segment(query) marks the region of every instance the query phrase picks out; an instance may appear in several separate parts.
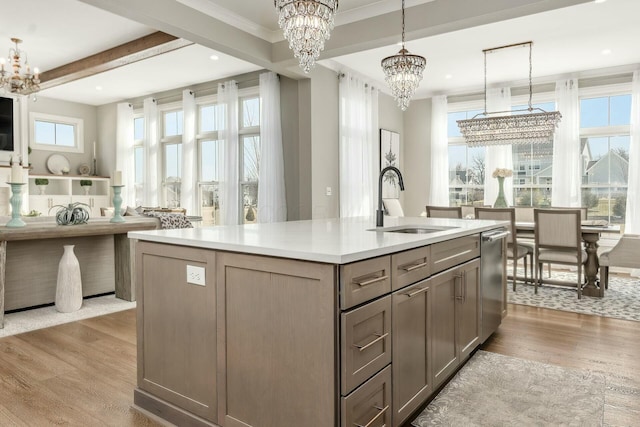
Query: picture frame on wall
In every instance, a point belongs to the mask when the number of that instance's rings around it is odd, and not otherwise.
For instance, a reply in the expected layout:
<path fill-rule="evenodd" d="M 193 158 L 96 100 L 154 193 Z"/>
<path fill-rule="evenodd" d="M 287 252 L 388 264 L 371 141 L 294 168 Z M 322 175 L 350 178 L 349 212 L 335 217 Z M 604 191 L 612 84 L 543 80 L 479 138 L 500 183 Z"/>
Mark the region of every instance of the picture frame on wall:
<path fill-rule="evenodd" d="M 400 163 L 400 150 L 399 152 L 400 137 L 399 133 L 384 129 L 380 129 L 380 171 L 386 167 L 393 166 L 399 169 Z M 398 180 L 398 176 L 392 172 L 388 172 L 383 176 L 382 183 L 382 198 L 399 198 L 400 192 Z"/>

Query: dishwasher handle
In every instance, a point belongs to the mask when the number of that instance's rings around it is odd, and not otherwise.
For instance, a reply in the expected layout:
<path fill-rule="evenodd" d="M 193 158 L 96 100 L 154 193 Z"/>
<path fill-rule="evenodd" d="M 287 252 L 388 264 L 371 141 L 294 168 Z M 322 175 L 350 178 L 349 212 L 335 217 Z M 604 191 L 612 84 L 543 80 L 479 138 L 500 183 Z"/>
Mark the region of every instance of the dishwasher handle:
<path fill-rule="evenodd" d="M 506 231 L 502 231 L 490 233 L 483 233 L 482 238 L 483 242 L 494 242 L 498 240 L 506 238 L 510 233 L 509 232 L 509 231 L 504 230 Z"/>

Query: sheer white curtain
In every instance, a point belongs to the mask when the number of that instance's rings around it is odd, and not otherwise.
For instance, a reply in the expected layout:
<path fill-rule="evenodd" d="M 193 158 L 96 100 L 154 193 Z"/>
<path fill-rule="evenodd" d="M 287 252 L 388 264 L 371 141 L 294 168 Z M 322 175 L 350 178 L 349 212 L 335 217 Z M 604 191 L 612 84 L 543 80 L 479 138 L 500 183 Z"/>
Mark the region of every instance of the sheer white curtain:
<path fill-rule="evenodd" d="M 378 137 L 378 90 L 351 74 L 347 72 L 340 78 L 339 89 L 339 129 L 340 217 L 373 216 L 377 207 L 377 181 L 379 160 Z"/>
<path fill-rule="evenodd" d="M 196 109 L 195 94 L 190 90 L 184 90 L 182 99 L 183 101 L 183 123 L 182 146 L 181 188 L 180 199 L 181 207 L 185 208 L 188 215 L 198 215 L 199 211 L 197 190 L 198 154 L 198 150 L 196 138 Z"/>
<path fill-rule="evenodd" d="M 629 155 L 629 167 L 625 224 L 625 233 L 630 234 L 640 234 L 640 71 L 635 71 L 633 75 L 632 92 L 631 123 L 631 137 Z M 635 277 L 640 277 L 640 269 L 633 269 L 630 274 Z"/>
<path fill-rule="evenodd" d="M 512 145 L 498 145 L 496 146 L 487 146 L 485 154 L 485 173 L 484 196 L 484 204 L 493 206 L 497 197 L 499 190 L 498 179 L 491 176 L 496 168 L 503 168 L 513 170 L 513 160 Z M 490 112 L 505 111 L 511 111 L 511 92 L 509 87 L 503 88 L 495 88 L 487 89 L 487 110 Z M 506 201 L 509 206 L 513 206 L 513 178 L 506 178 L 504 181 L 504 192 Z"/>
<path fill-rule="evenodd" d="M 632 92 L 631 121 L 631 137 L 629 153 L 629 166 L 625 226 L 625 233 L 634 234 L 640 234 L 640 71 L 635 71 L 633 75 Z"/>
<path fill-rule="evenodd" d="M 449 174 L 448 151 L 447 116 L 447 96 L 434 96 L 432 100 L 431 133 L 431 169 L 429 198 L 428 205 L 449 206 L 449 183 L 448 172 Z"/>
<path fill-rule="evenodd" d="M 118 103 L 116 109 L 116 170 L 122 171 L 122 182 L 125 187 L 122 192 L 122 196 L 125 206 L 135 206 L 135 179 L 134 156 L 134 132 L 133 127 L 134 117 L 132 104 L 127 103 Z"/>
<path fill-rule="evenodd" d="M 579 96 L 577 79 L 556 81 L 556 102 L 558 111 L 563 115 L 555 134 L 553 148 L 552 187 L 552 206 L 561 207 L 581 207 L 581 176 L 582 178 L 579 127 Z"/>
<path fill-rule="evenodd" d="M 222 122 L 218 124 L 218 135 L 224 146 L 224 159 L 222 163 L 223 167 L 220 176 L 219 186 L 220 202 L 220 211 L 221 225 L 240 224 L 239 211 L 240 200 L 239 197 L 239 160 L 238 125 L 238 92 L 236 80 L 232 80 L 218 85 L 218 103 L 225 106 L 225 113 L 219 116 Z"/>
<path fill-rule="evenodd" d="M 285 221 L 287 216 L 285 189 L 280 106 L 280 86 L 278 74 L 271 72 L 261 73 L 259 82 L 261 103 L 260 126 L 260 149 L 259 172 L 258 201 L 258 221 L 262 223 Z"/>
<path fill-rule="evenodd" d="M 145 168 L 144 191 L 144 205 L 152 207 L 159 206 L 159 199 L 158 195 L 159 189 L 158 171 L 159 165 L 159 150 L 158 127 L 158 110 L 156 100 L 152 98 L 146 98 L 143 103 L 143 109 L 145 128 Z"/>

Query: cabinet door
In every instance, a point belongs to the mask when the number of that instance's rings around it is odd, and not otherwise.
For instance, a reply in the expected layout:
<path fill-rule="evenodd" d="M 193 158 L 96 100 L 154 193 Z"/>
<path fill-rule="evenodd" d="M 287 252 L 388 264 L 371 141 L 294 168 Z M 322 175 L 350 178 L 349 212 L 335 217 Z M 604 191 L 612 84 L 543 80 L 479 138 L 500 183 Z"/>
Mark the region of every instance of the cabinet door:
<path fill-rule="evenodd" d="M 136 281 L 139 285 L 137 290 L 138 380 L 139 388 L 169 403 L 213 422 L 217 422 L 216 327 L 216 287 L 215 252 L 209 250 L 189 248 L 138 241 L 136 245 Z M 186 273 L 188 265 L 204 268 L 204 285 L 188 283 Z"/>
<path fill-rule="evenodd" d="M 459 360 L 456 343 L 456 308 L 457 302 L 456 298 L 459 294 L 459 288 L 462 282 L 462 275 L 458 268 L 448 270 L 429 279 L 432 299 L 431 312 L 431 317 L 434 321 L 431 328 L 432 338 L 432 354 L 433 388 L 436 389 L 457 368 Z"/>
<path fill-rule="evenodd" d="M 29 197 L 29 210 L 35 210 L 41 213 L 42 216 L 54 216 L 58 208 L 53 206 L 66 206 L 70 201 L 70 197 L 66 195 L 35 195 Z"/>
<path fill-rule="evenodd" d="M 480 344 L 481 326 L 481 322 L 480 318 L 481 312 L 480 271 L 480 260 L 476 259 L 459 267 L 459 270 L 462 275 L 462 280 L 460 288 L 461 294 L 461 299 L 456 300 L 460 303 L 456 306 L 457 313 L 456 313 L 458 324 L 458 343 L 461 361 L 466 359 L 476 347 Z"/>
<path fill-rule="evenodd" d="M 393 382 L 393 406 L 394 410 L 393 425 L 399 426 L 426 400 L 432 391 L 431 356 L 431 341 L 430 332 L 431 324 L 430 311 L 431 297 L 430 280 L 424 280 L 414 285 L 396 292 L 392 296 L 392 320 L 393 328 L 392 332 L 393 354 L 392 372 Z"/>
<path fill-rule="evenodd" d="M 89 212 L 91 218 L 95 218 L 101 216 L 100 207 L 108 207 L 108 196 L 94 196 L 74 195 L 72 199 L 73 202 L 79 202 L 88 206 L 84 206 Z"/>

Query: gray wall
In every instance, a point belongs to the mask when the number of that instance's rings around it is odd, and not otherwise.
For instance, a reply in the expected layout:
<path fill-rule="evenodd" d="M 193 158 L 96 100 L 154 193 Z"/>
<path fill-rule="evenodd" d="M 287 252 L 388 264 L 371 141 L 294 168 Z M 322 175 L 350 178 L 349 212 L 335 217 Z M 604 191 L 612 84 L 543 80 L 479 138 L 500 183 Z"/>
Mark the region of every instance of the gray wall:
<path fill-rule="evenodd" d="M 285 174 L 285 181 L 287 208 L 287 220 L 296 220 L 300 219 L 300 203 L 301 197 L 300 193 L 299 166 L 300 162 L 299 155 L 300 151 L 299 146 L 298 94 L 298 81 L 281 76 L 280 81 L 281 111 L 281 118 L 283 145 L 283 151 Z"/>
<path fill-rule="evenodd" d="M 404 114 L 404 130 L 405 135 L 403 147 L 404 168 L 405 188 L 403 204 L 405 216 L 417 216 L 424 211 L 429 193 L 430 159 L 431 99 L 413 100 Z"/>
<path fill-rule="evenodd" d="M 37 102 L 28 102 L 28 113 L 35 112 L 83 119 L 84 139 L 84 153 L 73 153 L 65 152 L 61 153 L 69 160 L 70 166 L 70 174 L 78 174 L 78 168 L 83 162 L 91 167 L 92 159 L 93 142 L 99 143 L 97 128 L 97 108 L 92 106 L 42 97 L 38 97 Z M 31 174 L 48 174 L 50 173 L 46 166 L 46 162 L 49 156 L 56 153 L 55 151 L 33 149 L 29 159 L 32 167 Z"/>
<path fill-rule="evenodd" d="M 111 176 L 113 171 L 116 169 L 115 163 L 116 151 L 116 137 L 117 131 L 116 127 L 117 119 L 117 109 L 116 104 L 110 104 L 97 107 L 98 122 L 97 127 L 98 138 L 97 149 L 97 164 L 98 174 L 104 176 Z"/>

